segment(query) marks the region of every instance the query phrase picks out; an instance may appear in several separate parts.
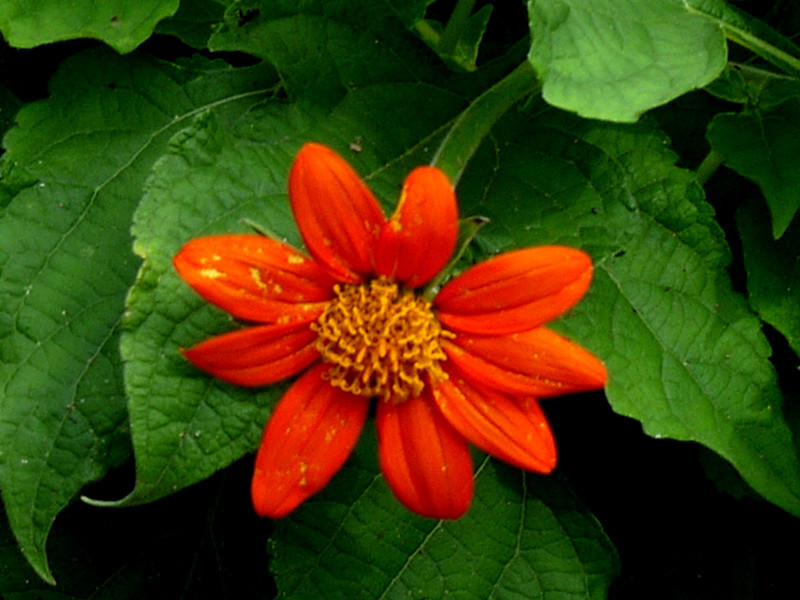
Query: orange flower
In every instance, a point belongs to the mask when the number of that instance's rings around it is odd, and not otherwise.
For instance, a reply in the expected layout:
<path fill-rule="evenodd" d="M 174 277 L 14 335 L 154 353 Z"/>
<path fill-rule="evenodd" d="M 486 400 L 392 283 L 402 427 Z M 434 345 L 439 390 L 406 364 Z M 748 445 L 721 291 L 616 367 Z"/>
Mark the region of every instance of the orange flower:
<path fill-rule="evenodd" d="M 570 309 L 586 292 L 593 272 L 590 258 L 579 250 L 554 246 L 521 249 L 496 256 L 463 272 L 445 285 L 432 302 L 415 292 L 442 270 L 455 250 L 458 232 L 456 197 L 447 177 L 435 167 L 418 167 L 407 177 L 395 213 L 387 220 L 371 192 L 344 160 L 325 146 L 310 144 L 301 148 L 289 175 L 290 204 L 310 256 L 274 239 L 256 235 L 211 236 L 190 241 L 173 260 L 178 273 L 205 299 L 253 326 L 214 337 L 183 352 L 194 365 L 226 381 L 245 386 L 265 386 L 303 372 L 281 399 L 268 422 L 256 461 L 251 493 L 257 513 L 274 518 L 284 516 L 325 485 L 348 458 L 363 428 L 372 397 L 377 399 L 376 418 L 381 469 L 392 491 L 406 507 L 428 518 L 458 518 L 468 509 L 473 491 L 473 472 L 468 441 L 516 467 L 548 474 L 556 464 L 555 442 L 537 398 L 601 388 L 606 380 L 605 366 L 593 355 L 541 325 Z"/>

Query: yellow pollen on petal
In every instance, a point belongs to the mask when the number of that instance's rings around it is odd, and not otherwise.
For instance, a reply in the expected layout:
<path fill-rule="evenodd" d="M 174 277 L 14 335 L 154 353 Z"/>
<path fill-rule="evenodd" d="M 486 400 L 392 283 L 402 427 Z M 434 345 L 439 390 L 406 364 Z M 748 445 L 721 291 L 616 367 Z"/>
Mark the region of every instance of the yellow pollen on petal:
<path fill-rule="evenodd" d="M 287 257 L 287 262 L 288 264 L 297 265 L 302 264 L 305 262 L 305 258 L 302 256 L 295 254 L 289 254 Z"/>
<path fill-rule="evenodd" d="M 436 384 L 448 378 L 440 363 L 447 358 L 439 343 L 441 338 L 455 336 L 442 328 L 428 301 L 407 290 L 402 290 L 394 283 L 382 277 L 363 284 L 339 285 L 334 287 L 336 298 L 331 301 L 323 313 L 311 327 L 319 336 L 316 345 L 324 361 L 332 365 L 324 376 L 333 386 L 358 395 L 380 398 L 385 401 L 400 402 L 417 396 L 423 391 L 426 379 Z"/>
<path fill-rule="evenodd" d="M 261 273 L 256 267 L 251 267 L 249 270 L 252 279 L 258 288 L 263 289 L 267 288 L 266 282 L 265 284 L 261 277 Z"/>
<path fill-rule="evenodd" d="M 207 268 L 199 270 L 200 276 L 211 279 L 216 279 L 226 277 L 225 273 L 213 268 Z"/>

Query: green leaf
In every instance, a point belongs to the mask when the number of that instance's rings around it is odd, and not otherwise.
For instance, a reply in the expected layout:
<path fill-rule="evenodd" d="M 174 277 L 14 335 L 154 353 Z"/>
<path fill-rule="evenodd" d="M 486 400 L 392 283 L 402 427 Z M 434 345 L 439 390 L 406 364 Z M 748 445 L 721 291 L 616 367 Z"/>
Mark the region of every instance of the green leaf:
<path fill-rule="evenodd" d="M 704 90 L 724 100 L 745 105 L 745 110 L 758 109 L 764 110 L 771 109 L 785 101 L 798 96 L 798 79 L 750 65 L 737 63 L 730 63 L 717 80 L 708 85 Z"/>
<path fill-rule="evenodd" d="M 233 0 L 185 0 L 174 14 L 158 23 L 155 32 L 174 36 L 193 48 L 203 49 L 207 47 L 208 41 L 215 28 L 222 22 L 226 8 L 231 4 Z"/>
<path fill-rule="evenodd" d="M 171 259 L 188 239 L 206 234 L 249 230 L 242 221 L 245 217 L 274 231 L 292 231 L 283 192 L 292 147 L 250 143 L 225 130 L 211 114 L 205 114 L 171 141 L 170 152 L 157 163 L 134 221 L 135 252 L 146 260 L 128 299 L 122 353 L 127 365 L 125 376 L 137 470 L 136 488 L 125 499 L 107 504 L 126 505 L 154 500 L 206 478 L 257 446 L 269 410 L 281 392 L 280 386 L 259 391 L 221 384 L 193 368 L 178 351 L 232 327 L 229 319 L 194 294 L 173 272 Z M 276 139 L 290 136 L 295 123 L 286 110 L 257 111 L 249 123 L 257 124 Z"/>
<path fill-rule="evenodd" d="M 86 482 L 96 479 L 128 455 L 127 422 L 118 344 L 125 295 L 134 279 L 139 262 L 131 252 L 130 220 L 141 193 L 144 179 L 169 138 L 195 114 L 253 94 L 252 74 L 242 75 L 229 67 L 203 59 L 177 66 L 137 59 L 125 60 L 102 50 L 79 55 L 66 62 L 52 81 L 50 99 L 28 105 L 18 114 L 18 125 L 5 136 L 4 177 L 15 195 L 0 218 L 0 271 L 0 465 L 3 498 L 11 525 L 24 553 L 42 577 L 51 580 L 45 553 L 45 542 L 54 518 Z"/>
<path fill-rule="evenodd" d="M 737 223 L 742 240 L 750 304 L 762 318 L 785 336 L 795 353 L 800 357 L 800 220 L 795 220 L 780 240 L 774 240 L 763 216 L 764 211 L 756 201 L 750 201 L 737 212 Z"/>
<path fill-rule="evenodd" d="M 0 139 L 4 136 L 6 131 L 12 126 L 14 116 L 22 104 L 18 98 L 9 90 L 0 83 Z M 7 205 L 13 195 L 13 191 L 9 187 L 4 181 L 0 180 L 0 212 Z"/>
<path fill-rule="evenodd" d="M 225 27 L 212 36 L 208 46 L 214 51 L 229 51 L 244 52 L 267 60 L 277 68 L 288 93 L 295 101 L 300 97 L 306 102 L 331 106 L 340 100 L 348 90 L 361 88 L 377 82 L 404 82 L 418 80 L 425 63 L 416 60 L 412 70 L 406 57 L 418 51 L 415 39 L 404 29 L 387 3 L 369 3 L 358 7 L 350 2 L 312 2 L 306 3 L 261 1 L 235 4 L 226 13 Z M 247 10 L 257 12 L 255 17 L 241 25 L 241 13 Z"/>
<path fill-rule="evenodd" d="M 766 198 L 772 218 L 772 234 L 777 239 L 783 235 L 800 207 L 800 171 L 797 167 L 796 157 L 800 154 L 800 84 L 796 80 L 771 80 L 760 90 L 754 106 L 740 114 L 723 113 L 715 116 L 708 130 L 708 137 L 713 149 L 722 154 L 726 165 L 738 173 L 756 182 Z"/>
<path fill-rule="evenodd" d="M 308 502 L 289 518 L 279 522 L 271 539 L 272 565 L 281 598 L 299 600 L 323 597 L 371 600 L 375 598 L 449 598 L 604 599 L 618 567 L 615 549 L 595 520 L 560 478 L 528 475 L 484 458 L 477 469 L 474 504 L 468 514 L 457 521 L 437 521 L 421 518 L 409 512 L 390 493 L 375 464 L 375 437 L 369 429 L 352 459 L 319 496 Z"/>
<path fill-rule="evenodd" d="M 11 125 L 15 114 L 21 105 L 20 100 L 10 91 L 4 85 L 0 84 L 0 138 L 4 135 L 6 131 Z"/>
<path fill-rule="evenodd" d="M 94 0 L 79 0 L 66 3 L 59 0 L 39 0 L 33 3 L 22 0 L 6 0 L 0 4 L 0 30 L 9 44 L 19 48 L 28 48 L 59 41 L 86 37 L 102 40 L 118 51 L 124 53 L 132 51 L 149 37 L 160 20 L 175 13 L 178 8 L 179 0 L 138 0 L 132 3 L 125 0 L 107 0 L 99 3 Z"/>
<path fill-rule="evenodd" d="M 676 0 L 619 2 L 615 0 L 528 0 L 532 43 L 529 58 L 543 83 L 542 94 L 547 103 L 575 112 L 584 117 L 625 122 L 635 122 L 642 112 L 665 103 L 690 90 L 704 86 L 720 74 L 727 60 L 727 52 L 723 30 L 712 20 L 687 8 L 685 1 Z"/>
<path fill-rule="evenodd" d="M 730 461 L 757 492 L 795 515 L 800 514 L 800 465 L 790 431 L 781 412 L 782 396 L 758 319 L 749 311 L 743 298 L 732 290 L 726 269 L 730 258 L 721 233 L 691 174 L 673 167 L 674 157 L 665 148 L 665 139 L 650 126 L 614 126 L 575 120 L 548 110 L 526 128 L 512 120 L 513 141 L 498 152 L 485 147 L 486 155 L 467 171 L 461 185 L 462 211 L 492 217 L 492 223 L 482 229 L 480 238 L 487 250 L 536 244 L 559 243 L 586 248 L 596 259 L 596 276 L 589 294 L 559 326 L 604 358 L 610 371 L 607 396 L 615 411 L 641 421 L 646 432 L 653 436 L 700 442 Z M 488 181 L 488 191 L 478 191 Z"/>

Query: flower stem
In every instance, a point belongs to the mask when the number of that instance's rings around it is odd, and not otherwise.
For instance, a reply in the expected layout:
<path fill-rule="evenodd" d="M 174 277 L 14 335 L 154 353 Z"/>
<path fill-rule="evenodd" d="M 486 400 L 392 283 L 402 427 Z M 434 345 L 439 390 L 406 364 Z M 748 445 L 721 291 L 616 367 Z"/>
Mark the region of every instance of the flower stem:
<path fill-rule="evenodd" d="M 707 182 L 724 162 L 724 156 L 719 151 L 711 150 L 706 156 L 696 170 L 696 176 L 698 183 L 704 187 Z"/>
<path fill-rule="evenodd" d="M 277 234 L 265 226 L 252 220 L 248 218 L 241 218 L 239 222 L 252 229 L 257 233 L 262 236 L 271 238 L 277 240 L 281 239 Z"/>
<path fill-rule="evenodd" d="M 458 183 L 468 162 L 494 125 L 511 106 L 523 98 L 539 90 L 539 83 L 532 66 L 526 60 L 505 77 L 474 100 L 459 116 L 452 125 L 439 147 L 431 163 L 447 174 L 454 186 Z"/>

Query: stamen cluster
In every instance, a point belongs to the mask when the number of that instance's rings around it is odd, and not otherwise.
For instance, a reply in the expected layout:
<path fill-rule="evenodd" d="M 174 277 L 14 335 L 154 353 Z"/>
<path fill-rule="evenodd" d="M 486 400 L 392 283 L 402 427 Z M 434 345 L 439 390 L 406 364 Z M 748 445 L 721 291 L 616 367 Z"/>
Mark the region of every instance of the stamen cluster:
<path fill-rule="evenodd" d="M 311 327 L 318 335 L 317 348 L 325 361 L 332 365 L 325 375 L 331 385 L 361 396 L 377 397 L 385 401 L 400 402 L 419 396 L 425 386 L 426 376 L 433 384 L 448 378 L 439 363 L 447 358 L 440 344 L 440 338 L 454 335 L 442 328 L 432 310 L 430 302 L 408 290 L 403 290 L 383 276 L 363 284 L 335 285 L 336 298 Z"/>

